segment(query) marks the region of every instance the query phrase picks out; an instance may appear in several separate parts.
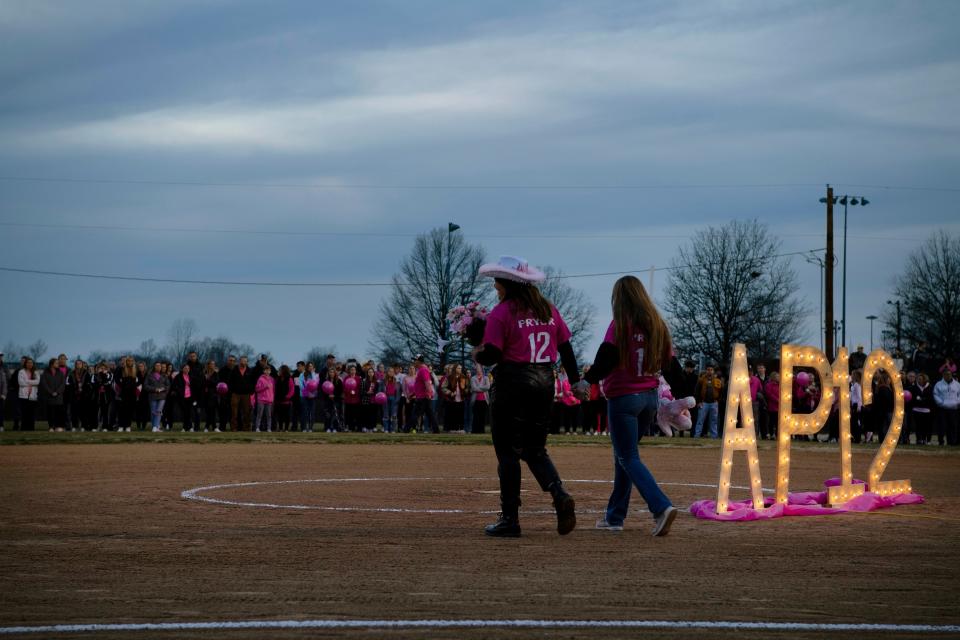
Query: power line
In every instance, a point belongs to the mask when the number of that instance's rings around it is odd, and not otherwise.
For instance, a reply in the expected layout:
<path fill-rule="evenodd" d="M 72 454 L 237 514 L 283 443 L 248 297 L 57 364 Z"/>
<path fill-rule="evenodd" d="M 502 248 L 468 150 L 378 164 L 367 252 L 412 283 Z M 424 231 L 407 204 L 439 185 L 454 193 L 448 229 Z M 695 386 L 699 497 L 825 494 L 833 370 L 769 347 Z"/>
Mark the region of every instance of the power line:
<path fill-rule="evenodd" d="M 755 183 L 721 184 L 698 183 L 682 184 L 607 184 L 574 184 L 562 185 L 552 184 L 393 184 L 359 183 L 249 183 L 237 182 L 123 179 L 111 179 L 17 176 L 0 176 L 0 181 L 21 182 L 135 185 L 207 187 L 236 187 L 245 188 L 347 190 L 566 190 L 610 190 L 707 189 L 775 188 L 821 187 L 822 183 Z"/>
<path fill-rule="evenodd" d="M 291 282 L 203 280 L 171 278 L 159 278 L 140 276 L 128 276 L 30 269 L 0 266 L 0 271 L 4 272 L 62 277 L 159 283 L 234 286 L 283 287 L 363 287 L 420 286 L 420 284 L 401 282 Z M 548 279 L 572 279 L 643 273 L 650 273 L 650 268 L 631 270 L 575 274 L 562 274 Z M 813 249 L 772 255 L 767 258 L 774 258 L 804 255 L 814 252 L 823 251 L 823 249 Z M 653 271 L 669 271 L 685 267 L 690 265 L 676 265 L 667 267 L 656 267 Z M 451 284 L 468 284 L 463 282 L 455 282 Z"/>
<path fill-rule="evenodd" d="M 15 228 L 57 229 L 86 231 L 188 233 L 247 235 L 257 235 L 287 237 L 305 236 L 314 237 L 366 237 L 411 238 L 417 237 L 423 233 L 371 232 L 295 231 L 248 229 L 177 227 L 162 227 L 119 225 L 94 225 L 14 222 L 0 221 L 0 227 Z M 689 239 L 691 234 L 521 234 L 472 234 L 468 237 L 478 239 L 563 239 L 584 240 Z M 923 239 L 905 237 L 848 235 L 852 239 L 887 241 L 919 241 Z M 822 237 L 823 233 L 790 233 L 790 237 Z"/>
<path fill-rule="evenodd" d="M 694 189 L 795 188 L 822 187 L 822 183 L 731 183 L 725 184 L 709 183 L 641 184 L 575 184 L 569 185 L 541 184 L 403 184 L 349 183 L 338 184 L 328 183 L 280 183 L 212 181 L 77 178 L 26 176 L 0 176 L 0 181 L 19 182 L 136 185 L 206 187 L 226 187 L 284 189 L 355 190 L 658 190 Z M 895 185 L 882 185 L 847 183 L 833 183 L 838 186 L 892 190 L 960 192 L 960 188 L 939 186 Z"/>
<path fill-rule="evenodd" d="M 297 231 L 242 229 L 173 227 L 155 227 L 120 225 L 93 225 L 9 222 L 0 221 L 0 227 L 51 229 L 64 229 L 90 231 L 111 231 L 199 233 L 250 235 L 289 236 L 373 237 L 419 237 L 422 233 Z M 534 238 L 561 239 L 618 239 L 622 238 L 637 239 L 687 239 L 690 235 L 672 234 L 635 234 L 631 235 L 617 234 L 539 234 L 470 234 L 470 238 L 509 239 L 515 238 L 526 239 Z"/>

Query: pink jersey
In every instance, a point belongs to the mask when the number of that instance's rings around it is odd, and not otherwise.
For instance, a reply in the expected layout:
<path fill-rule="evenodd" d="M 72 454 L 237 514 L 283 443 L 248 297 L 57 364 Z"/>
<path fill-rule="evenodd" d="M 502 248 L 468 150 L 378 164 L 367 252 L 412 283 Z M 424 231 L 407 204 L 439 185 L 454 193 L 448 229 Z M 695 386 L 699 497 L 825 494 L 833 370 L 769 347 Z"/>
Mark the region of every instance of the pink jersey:
<path fill-rule="evenodd" d="M 504 301 L 495 306 L 487 318 L 483 342 L 491 344 L 501 350 L 504 362 L 552 364 L 556 361 L 560 344 L 570 341 L 571 333 L 555 307 L 551 306 L 552 316 L 547 322 L 542 322 L 534 318 L 530 311 L 518 312 L 513 301 Z"/>
<path fill-rule="evenodd" d="M 428 367 L 424 365 L 420 365 L 417 369 L 413 390 L 414 397 L 417 399 L 429 399 L 433 397 L 432 388 L 432 378 Z"/>
<path fill-rule="evenodd" d="M 632 359 L 628 367 L 618 367 L 601 381 L 601 389 L 604 396 L 609 398 L 638 393 L 657 389 L 659 385 L 659 375 L 643 375 L 644 335 L 637 333 L 631 337 L 630 348 Z M 616 345 L 616 332 L 615 325 L 612 320 L 604 337 L 604 342 Z"/>

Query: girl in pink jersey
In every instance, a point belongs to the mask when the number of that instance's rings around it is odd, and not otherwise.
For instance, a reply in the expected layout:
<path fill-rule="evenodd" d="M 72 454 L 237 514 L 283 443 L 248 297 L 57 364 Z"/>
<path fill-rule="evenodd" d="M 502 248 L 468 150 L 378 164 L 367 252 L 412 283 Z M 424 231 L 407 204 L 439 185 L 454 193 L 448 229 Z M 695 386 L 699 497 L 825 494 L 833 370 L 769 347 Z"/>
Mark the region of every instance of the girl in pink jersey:
<path fill-rule="evenodd" d="M 588 393 L 590 383 L 602 381 L 601 388 L 608 401 L 609 430 L 614 452 L 614 485 L 604 517 L 597 522 L 596 528 L 612 531 L 621 531 L 627 514 L 632 486 L 637 487 L 655 520 L 653 534 L 660 537 L 667 534 L 677 512 L 638 455 L 638 437 L 648 432 L 656 416 L 658 405 L 658 386 L 661 369 L 666 371 L 672 360 L 671 338 L 668 328 L 639 280 L 632 276 L 625 276 L 615 283 L 612 296 L 613 318 L 593 363 L 577 390 L 582 394 Z"/>
<path fill-rule="evenodd" d="M 494 278 L 499 303 L 488 316 L 482 345 L 475 351 L 476 360 L 483 365 L 496 365 L 491 392 L 493 418 L 492 435 L 497 458 L 500 483 L 501 514 L 498 521 L 486 527 L 485 534 L 497 537 L 519 537 L 521 532 L 518 516 L 520 504 L 521 475 L 520 460 L 525 461 L 542 489 L 551 493 L 557 516 L 557 531 L 562 535 L 570 533 L 576 524 L 574 500 L 564 488 L 559 475 L 545 448 L 546 438 L 551 422 L 551 408 L 553 401 L 553 366 L 559 354 L 574 383 L 579 380 L 578 367 L 570 341 L 571 333 L 556 309 L 533 284 L 544 279 L 545 275 L 519 258 L 501 257 L 498 263 L 480 266 L 479 274 Z"/>

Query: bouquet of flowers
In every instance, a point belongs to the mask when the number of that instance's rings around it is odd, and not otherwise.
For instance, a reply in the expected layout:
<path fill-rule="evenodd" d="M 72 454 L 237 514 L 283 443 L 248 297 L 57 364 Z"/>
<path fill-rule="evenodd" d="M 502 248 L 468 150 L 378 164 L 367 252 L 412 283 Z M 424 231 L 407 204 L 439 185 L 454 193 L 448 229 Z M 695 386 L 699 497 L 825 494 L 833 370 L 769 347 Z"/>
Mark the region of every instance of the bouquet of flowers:
<path fill-rule="evenodd" d="M 478 302 L 471 302 L 465 305 L 458 306 L 450 310 L 446 317 L 451 324 L 451 331 L 465 338 L 472 346 L 478 346 L 482 343 L 486 320 L 489 310 Z"/>

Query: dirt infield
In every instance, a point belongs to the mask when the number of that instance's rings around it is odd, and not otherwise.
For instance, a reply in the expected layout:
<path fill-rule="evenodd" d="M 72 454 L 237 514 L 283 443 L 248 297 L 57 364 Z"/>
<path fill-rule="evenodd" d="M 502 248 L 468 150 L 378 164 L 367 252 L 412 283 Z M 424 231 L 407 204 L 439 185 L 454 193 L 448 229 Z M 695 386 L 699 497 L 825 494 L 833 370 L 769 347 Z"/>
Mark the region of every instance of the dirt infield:
<path fill-rule="evenodd" d="M 959 624 L 960 616 L 960 453 L 898 449 L 885 479 L 909 478 L 928 503 L 874 513 L 742 523 L 708 523 L 682 513 L 668 538 L 651 538 L 649 513 L 633 512 L 618 535 L 592 529 L 610 489 L 611 453 L 607 446 L 557 446 L 551 451 L 578 504 L 580 528 L 563 539 L 556 534 L 548 500 L 525 470 L 523 536 L 519 541 L 486 539 L 481 529 L 497 509 L 495 461 L 490 447 L 445 445 L 116 444 L 0 447 L 0 627 L 57 624 L 331 619 L 626 620 Z M 419 629 L 210 630 L 189 632 L 114 631 L 100 637 L 366 637 L 638 637 L 831 637 L 823 632 L 596 629 Z M 643 447 L 641 454 L 678 507 L 715 494 L 715 489 L 688 485 L 716 483 L 719 452 L 715 447 Z M 836 448 L 795 448 L 791 489 L 812 490 L 839 471 Z M 209 489 L 195 495 L 219 500 L 279 506 L 235 506 L 183 499 L 182 491 L 206 486 L 270 481 L 296 481 Z M 765 487 L 774 486 L 774 452 L 760 450 Z M 872 454 L 858 449 L 854 461 L 855 475 L 862 477 Z M 741 463 L 733 480 L 743 486 L 747 476 Z M 633 509 L 642 510 L 643 503 L 634 492 Z M 89 633 L 55 637 L 92 637 Z"/>

